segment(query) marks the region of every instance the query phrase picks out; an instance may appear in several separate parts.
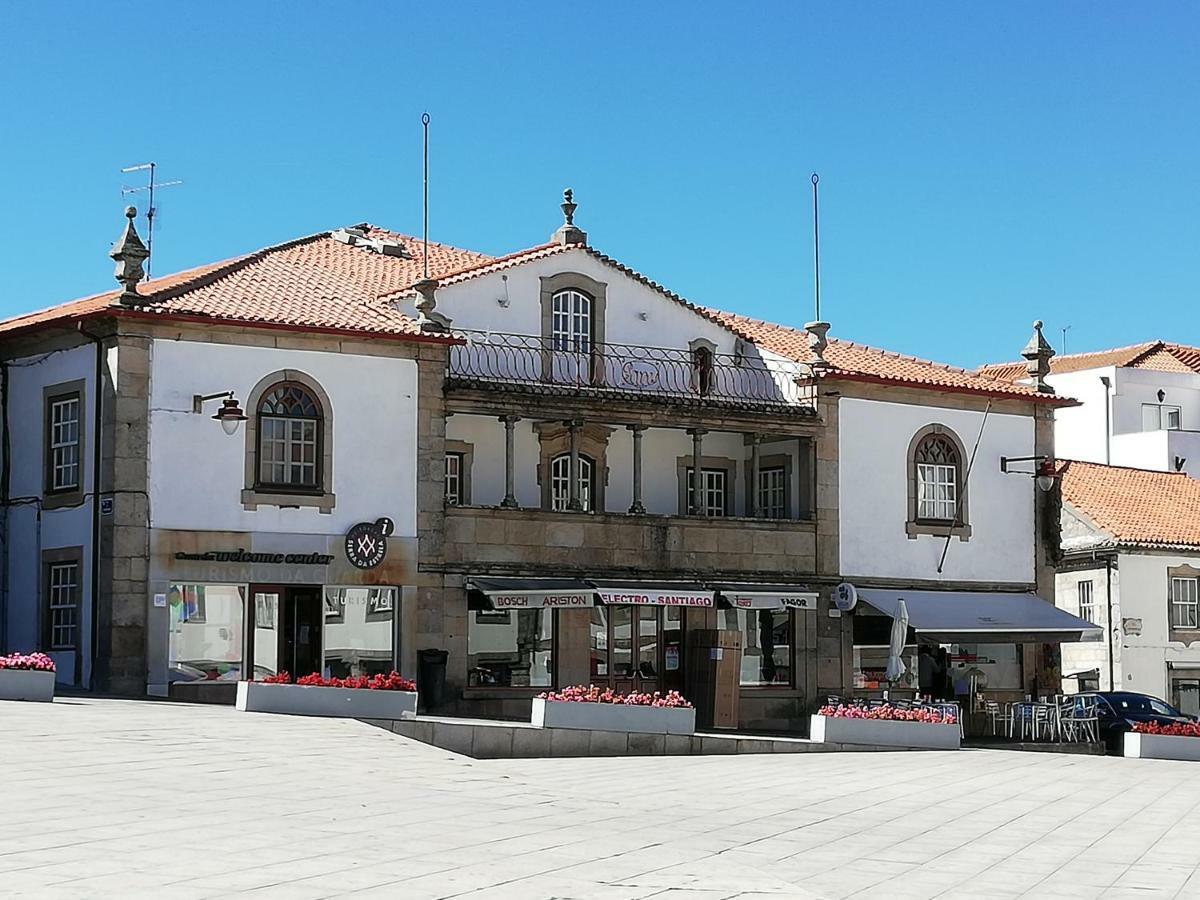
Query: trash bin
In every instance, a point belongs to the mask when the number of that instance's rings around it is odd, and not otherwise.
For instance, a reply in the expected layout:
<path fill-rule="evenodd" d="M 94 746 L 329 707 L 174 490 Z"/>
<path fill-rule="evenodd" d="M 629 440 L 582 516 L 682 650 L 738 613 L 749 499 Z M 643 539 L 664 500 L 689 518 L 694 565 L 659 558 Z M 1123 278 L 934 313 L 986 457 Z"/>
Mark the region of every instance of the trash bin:
<path fill-rule="evenodd" d="M 446 671 L 448 651 L 439 649 L 423 649 L 418 652 L 418 690 L 422 707 L 428 710 L 441 706 L 444 702 Z"/>

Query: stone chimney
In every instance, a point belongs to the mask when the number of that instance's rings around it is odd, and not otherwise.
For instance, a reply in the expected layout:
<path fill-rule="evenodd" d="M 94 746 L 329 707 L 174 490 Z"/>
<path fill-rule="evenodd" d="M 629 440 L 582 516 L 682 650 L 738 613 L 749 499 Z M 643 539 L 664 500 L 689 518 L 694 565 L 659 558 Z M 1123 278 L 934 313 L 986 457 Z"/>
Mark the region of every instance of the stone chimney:
<path fill-rule="evenodd" d="M 565 245 L 570 245 L 574 244 L 587 245 L 587 236 L 585 232 L 574 225 L 573 219 L 577 204 L 573 202 L 573 191 L 569 188 L 563 191 L 564 201 L 561 206 L 565 222 L 551 235 L 550 242 Z"/>
<path fill-rule="evenodd" d="M 1043 323 L 1040 319 L 1033 323 L 1034 333 L 1021 354 L 1026 361 L 1026 370 L 1034 385 L 1038 391 L 1046 393 L 1054 393 L 1054 388 L 1045 381 L 1050 372 L 1050 360 L 1055 354 L 1054 350 L 1045 339 L 1042 332 Z"/>
<path fill-rule="evenodd" d="M 431 333 L 444 333 L 450 330 L 451 320 L 443 314 L 436 311 L 436 290 L 438 286 L 438 279 L 424 278 L 413 285 L 419 296 L 414 305 L 418 313 L 418 326 L 422 332 Z"/>
<path fill-rule="evenodd" d="M 136 286 L 144 277 L 144 263 L 150 253 L 137 233 L 134 223 L 137 212 L 135 207 L 131 206 L 126 209 L 125 214 L 128 220 L 125 230 L 109 254 L 116 264 L 114 277 L 124 288 L 119 297 L 119 302 L 127 307 L 141 305 L 144 299 L 137 293 Z"/>

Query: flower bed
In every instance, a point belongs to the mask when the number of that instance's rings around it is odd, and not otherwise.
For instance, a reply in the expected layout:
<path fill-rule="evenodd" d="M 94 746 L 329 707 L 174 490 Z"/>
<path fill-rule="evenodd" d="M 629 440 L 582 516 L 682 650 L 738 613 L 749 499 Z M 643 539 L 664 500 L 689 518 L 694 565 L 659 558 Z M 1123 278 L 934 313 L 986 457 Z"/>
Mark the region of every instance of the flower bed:
<path fill-rule="evenodd" d="M 417 695 L 414 682 L 394 672 L 387 675 L 355 676 L 344 678 L 327 678 L 317 673 L 301 677 L 293 685 L 290 674 L 283 672 L 259 682 L 240 681 L 238 685 L 236 708 L 243 711 L 333 717 L 392 719 L 412 718 L 416 715 Z"/>
<path fill-rule="evenodd" d="M 55 664 L 51 658 L 41 653 L 22 654 L 14 653 L 6 656 L 0 656 L 0 700 L 12 700 L 46 702 L 53 701 L 55 683 Z"/>
<path fill-rule="evenodd" d="M 810 739 L 814 741 L 858 745 L 889 746 L 925 749 L 959 749 L 961 739 L 960 730 L 955 716 L 936 709 L 922 708 L 906 709 L 885 705 L 867 708 L 852 706 L 823 707 L 810 719 Z"/>
<path fill-rule="evenodd" d="M 544 692 L 533 700 L 530 722 L 537 727 L 661 734 L 693 734 L 695 729 L 695 711 L 689 702 L 676 692 L 623 694 L 590 686 L 572 686 L 557 692 Z"/>
<path fill-rule="evenodd" d="M 1132 732 L 1127 732 L 1123 738 L 1123 756 L 1130 758 L 1144 758 L 1200 761 L 1200 723 L 1172 723 L 1165 725 L 1138 722 L 1134 724 Z"/>

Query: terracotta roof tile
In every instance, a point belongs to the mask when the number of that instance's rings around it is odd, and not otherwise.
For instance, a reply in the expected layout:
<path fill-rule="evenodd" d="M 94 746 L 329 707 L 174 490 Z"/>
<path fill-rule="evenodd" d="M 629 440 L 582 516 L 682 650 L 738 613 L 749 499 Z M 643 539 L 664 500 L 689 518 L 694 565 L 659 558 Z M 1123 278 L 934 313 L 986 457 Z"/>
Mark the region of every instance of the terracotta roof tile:
<path fill-rule="evenodd" d="M 1097 368 L 1112 367 L 1129 367 L 1160 371 L 1200 373 L 1200 348 L 1160 341 L 1151 341 L 1125 347 L 1053 357 L 1050 362 L 1052 374 L 1060 374 Z M 1023 361 L 983 365 L 977 370 L 980 374 L 1009 381 L 1016 381 L 1028 377 Z"/>
<path fill-rule="evenodd" d="M 1200 547 L 1200 481 L 1185 474 L 1119 467 L 1076 461 L 1058 461 L 1063 499 L 1110 535 L 1117 543 L 1162 547 Z"/>
<path fill-rule="evenodd" d="M 142 283 L 137 289 L 146 298 L 142 309 L 159 314 L 204 318 L 220 321 L 396 335 L 418 335 L 416 321 L 397 310 L 386 298 L 410 287 L 423 273 L 423 248 L 421 240 L 370 226 L 363 226 L 369 238 L 381 238 L 401 243 L 405 256 L 385 255 L 335 240 L 326 232 L 284 243 L 240 257 Z M 0 322 L 1 333 L 103 313 L 123 311 L 116 290 Z M 430 275 L 460 270 L 490 260 L 485 255 L 431 242 L 429 253 Z"/>
<path fill-rule="evenodd" d="M 960 368 L 838 339 L 830 339 L 824 355 L 831 368 L 828 375 L 879 381 L 956 393 L 970 393 L 999 397 L 1016 397 L 1057 404 L 1071 404 L 1075 401 L 1057 395 L 1038 392 L 1030 387 L 988 377 Z M 732 313 L 709 309 L 705 313 L 745 338 L 772 352 L 801 363 L 811 363 L 814 359 L 808 347 L 808 332 Z"/>

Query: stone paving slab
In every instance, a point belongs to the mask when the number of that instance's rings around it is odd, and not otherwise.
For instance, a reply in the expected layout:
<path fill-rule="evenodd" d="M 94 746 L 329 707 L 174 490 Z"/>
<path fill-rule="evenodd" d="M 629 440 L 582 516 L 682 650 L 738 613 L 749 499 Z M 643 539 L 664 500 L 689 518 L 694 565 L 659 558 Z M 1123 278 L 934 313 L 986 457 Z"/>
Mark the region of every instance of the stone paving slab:
<path fill-rule="evenodd" d="M 347 898 L 574 900 L 839 898 L 1200 897 L 1200 763 L 992 751 L 620 757 L 475 760 L 355 721 L 243 714 L 226 707 L 70 698 L 47 704 L 0 702 L 0 896 L 47 898 Z"/>

